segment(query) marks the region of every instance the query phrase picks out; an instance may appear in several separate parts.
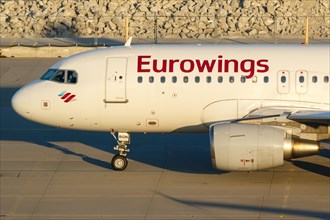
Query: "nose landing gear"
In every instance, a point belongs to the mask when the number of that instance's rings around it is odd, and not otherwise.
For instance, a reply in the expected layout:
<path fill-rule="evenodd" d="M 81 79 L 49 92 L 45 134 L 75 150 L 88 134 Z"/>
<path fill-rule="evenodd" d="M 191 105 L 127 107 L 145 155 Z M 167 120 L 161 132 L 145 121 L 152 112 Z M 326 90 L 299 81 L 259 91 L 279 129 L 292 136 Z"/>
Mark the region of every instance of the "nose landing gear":
<path fill-rule="evenodd" d="M 122 171 L 125 170 L 128 164 L 127 158 L 126 157 L 119 154 L 116 154 L 112 159 L 111 164 L 114 170 L 118 171 Z"/>
<path fill-rule="evenodd" d="M 112 159 L 111 163 L 114 170 L 118 171 L 122 171 L 125 170 L 128 164 L 128 161 L 126 157 L 128 152 L 130 151 L 127 145 L 130 144 L 130 134 L 125 132 L 118 132 L 118 139 L 113 131 L 111 134 L 115 139 L 117 143 L 117 146 L 114 147 L 114 151 L 115 150 L 119 151 L 119 153 L 115 155 Z"/>

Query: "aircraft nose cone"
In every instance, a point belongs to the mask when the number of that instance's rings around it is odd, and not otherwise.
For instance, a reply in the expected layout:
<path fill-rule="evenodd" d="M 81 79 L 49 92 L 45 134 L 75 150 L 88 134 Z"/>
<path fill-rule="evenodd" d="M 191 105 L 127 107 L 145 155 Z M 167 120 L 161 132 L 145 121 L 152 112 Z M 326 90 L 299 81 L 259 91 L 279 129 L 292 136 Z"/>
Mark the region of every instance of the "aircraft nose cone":
<path fill-rule="evenodd" d="M 11 102 L 12 106 L 16 113 L 25 118 L 31 117 L 30 116 L 30 102 L 27 94 L 21 89 L 16 92 L 12 98 Z"/>

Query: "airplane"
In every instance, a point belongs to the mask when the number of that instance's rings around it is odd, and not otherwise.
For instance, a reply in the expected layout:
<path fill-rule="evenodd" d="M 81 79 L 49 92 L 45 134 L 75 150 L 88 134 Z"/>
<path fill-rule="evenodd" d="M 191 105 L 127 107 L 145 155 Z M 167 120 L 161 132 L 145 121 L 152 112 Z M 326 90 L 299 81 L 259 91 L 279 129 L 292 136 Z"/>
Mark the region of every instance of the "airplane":
<path fill-rule="evenodd" d="M 152 133 L 189 132 L 209 132 L 211 158 L 214 168 L 226 171 L 258 171 L 283 165 L 285 160 L 319 154 L 321 140 L 330 140 L 330 90 L 329 86 L 330 68 L 330 44 L 310 45 L 269 45 L 265 44 L 229 45 L 135 45 L 127 43 L 125 45 L 84 52 L 65 58 L 55 64 L 40 78 L 19 89 L 12 98 L 12 107 L 21 116 L 32 121 L 61 128 L 91 131 L 110 132 L 118 144 L 114 148 L 118 153 L 111 160 L 113 169 L 119 171 L 125 170 L 128 164 L 127 155 L 129 151 L 130 134 L 135 132 Z"/>

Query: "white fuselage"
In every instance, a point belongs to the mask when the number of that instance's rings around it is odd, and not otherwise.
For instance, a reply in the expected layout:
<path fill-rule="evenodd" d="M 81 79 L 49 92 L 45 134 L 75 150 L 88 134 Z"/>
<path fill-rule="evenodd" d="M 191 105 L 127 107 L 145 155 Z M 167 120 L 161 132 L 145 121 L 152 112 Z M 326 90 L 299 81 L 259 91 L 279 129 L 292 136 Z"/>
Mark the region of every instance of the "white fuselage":
<path fill-rule="evenodd" d="M 152 46 L 140 46 L 107 48 L 79 54 L 62 60 L 54 65 L 51 69 L 75 70 L 78 76 L 75 84 L 61 83 L 49 80 L 38 80 L 31 83 L 20 90 L 13 99 L 21 105 L 13 104 L 15 110 L 24 117 L 37 122 L 58 127 L 83 130 L 137 132 L 167 132 L 208 131 L 208 125 L 218 121 L 223 121 L 239 119 L 256 109 L 263 107 L 284 107 L 302 109 L 312 109 L 329 110 L 329 55 L 329 45 L 170 45 Z M 75 96 L 66 103 L 63 98 L 64 93 L 70 93 Z"/>

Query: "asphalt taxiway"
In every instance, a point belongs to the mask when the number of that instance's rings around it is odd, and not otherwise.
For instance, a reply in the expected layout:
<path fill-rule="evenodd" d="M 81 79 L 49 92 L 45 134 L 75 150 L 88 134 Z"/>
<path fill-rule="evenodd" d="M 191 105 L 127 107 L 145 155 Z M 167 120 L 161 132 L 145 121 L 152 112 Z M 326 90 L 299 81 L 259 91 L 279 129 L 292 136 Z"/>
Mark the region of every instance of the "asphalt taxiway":
<path fill-rule="evenodd" d="M 133 134 L 128 168 L 123 172 L 112 171 L 110 161 L 115 152 L 111 149 L 115 144 L 110 134 L 78 131 L 62 130 L 33 123 L 19 117 L 12 109 L 10 103 L 11 97 L 18 88 L 31 81 L 40 77 L 57 59 L 8 59 L 0 59 L 1 76 L 1 96 L 0 187 L 1 198 L 0 209 L 0 219 L 150 219 L 330 219 L 330 172 L 329 149 L 321 150 L 321 155 L 298 159 L 293 162 L 286 162 L 284 166 L 259 172 L 234 172 L 226 173 L 214 170 L 211 165 L 208 134 Z"/>

